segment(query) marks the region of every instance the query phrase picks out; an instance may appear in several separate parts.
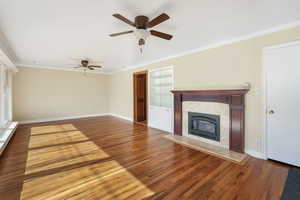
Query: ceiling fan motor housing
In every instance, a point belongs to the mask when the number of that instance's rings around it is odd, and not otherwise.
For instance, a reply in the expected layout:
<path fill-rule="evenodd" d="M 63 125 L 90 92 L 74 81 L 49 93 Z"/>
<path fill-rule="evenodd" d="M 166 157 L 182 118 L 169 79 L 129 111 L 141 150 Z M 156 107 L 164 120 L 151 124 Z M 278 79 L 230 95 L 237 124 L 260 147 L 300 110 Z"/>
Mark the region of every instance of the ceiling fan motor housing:
<path fill-rule="evenodd" d="M 81 62 L 82 66 L 87 66 L 89 62 L 88 60 L 82 60 Z"/>
<path fill-rule="evenodd" d="M 135 18 L 135 24 L 137 29 L 147 29 L 148 24 L 149 20 L 150 19 L 146 16 L 141 15 L 136 17 Z"/>

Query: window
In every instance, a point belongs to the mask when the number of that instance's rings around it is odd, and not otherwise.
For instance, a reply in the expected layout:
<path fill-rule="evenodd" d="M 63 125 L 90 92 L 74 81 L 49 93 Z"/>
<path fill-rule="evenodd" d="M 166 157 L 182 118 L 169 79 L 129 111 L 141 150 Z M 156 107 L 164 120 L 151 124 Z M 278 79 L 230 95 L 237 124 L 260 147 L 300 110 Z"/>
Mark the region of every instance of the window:
<path fill-rule="evenodd" d="M 11 77 L 12 75 L 9 69 L 9 68 L 2 64 L 2 66 L 0 63 L 0 128 L 5 128 L 8 124 L 8 122 L 12 120 L 11 117 Z"/>
<path fill-rule="evenodd" d="M 150 73 L 150 88 L 151 92 L 150 93 L 150 105 L 155 106 L 170 108 L 172 108 L 173 101 L 173 97 L 171 92 L 169 91 L 173 89 L 173 69 L 171 68 L 165 68 L 167 69 L 162 69 L 156 70 Z"/>

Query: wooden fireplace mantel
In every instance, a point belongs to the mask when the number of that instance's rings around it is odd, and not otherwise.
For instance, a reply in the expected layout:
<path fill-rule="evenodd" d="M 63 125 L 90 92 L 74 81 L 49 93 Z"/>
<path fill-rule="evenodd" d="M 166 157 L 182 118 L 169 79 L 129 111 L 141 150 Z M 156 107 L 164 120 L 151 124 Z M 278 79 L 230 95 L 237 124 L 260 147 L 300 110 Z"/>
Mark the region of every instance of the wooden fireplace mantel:
<path fill-rule="evenodd" d="M 174 94 L 174 134 L 178 135 L 182 135 L 182 102 L 187 101 L 215 102 L 229 104 L 230 110 L 230 130 L 229 145 L 230 150 L 242 153 L 244 152 L 244 135 L 245 113 L 244 111 L 245 107 L 245 94 L 250 90 L 246 89 L 235 89 L 231 90 L 174 90 L 170 91 Z"/>

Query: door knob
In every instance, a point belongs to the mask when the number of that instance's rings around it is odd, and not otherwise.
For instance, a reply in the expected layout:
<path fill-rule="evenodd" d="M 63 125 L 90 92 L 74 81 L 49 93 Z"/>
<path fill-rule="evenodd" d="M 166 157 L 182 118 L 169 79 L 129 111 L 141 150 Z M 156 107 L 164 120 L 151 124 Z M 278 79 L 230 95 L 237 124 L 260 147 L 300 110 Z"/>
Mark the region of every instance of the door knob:
<path fill-rule="evenodd" d="M 270 114 L 274 114 L 275 113 L 274 110 L 270 110 L 269 113 Z"/>

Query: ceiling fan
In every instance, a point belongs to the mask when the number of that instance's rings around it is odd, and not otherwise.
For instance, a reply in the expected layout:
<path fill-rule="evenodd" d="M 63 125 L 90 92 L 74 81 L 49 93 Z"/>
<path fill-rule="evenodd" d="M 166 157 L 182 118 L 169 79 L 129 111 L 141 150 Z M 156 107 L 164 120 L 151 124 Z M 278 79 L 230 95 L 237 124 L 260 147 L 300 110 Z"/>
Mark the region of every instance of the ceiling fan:
<path fill-rule="evenodd" d="M 88 59 L 82 59 L 81 61 L 80 59 L 80 64 L 76 67 L 73 68 L 76 69 L 80 68 L 84 70 L 84 71 L 89 70 L 101 69 L 103 67 L 99 65 L 93 65 L 89 64 L 90 62 L 90 60 Z"/>
<path fill-rule="evenodd" d="M 125 34 L 134 33 L 138 40 L 138 44 L 141 48 L 145 43 L 145 40 L 151 35 L 167 40 L 171 40 L 173 36 L 172 35 L 161 32 L 154 30 L 152 30 L 148 31 L 149 28 L 152 28 L 156 26 L 169 19 L 170 18 L 167 14 L 163 13 L 150 21 L 148 17 L 146 16 L 141 15 L 136 17 L 135 18 L 134 22 L 133 22 L 119 14 L 113 14 L 113 16 L 122 21 L 136 28 L 136 30 L 132 30 L 118 33 L 110 34 L 111 37 L 113 37 Z M 142 48 L 141 49 L 142 52 Z"/>

